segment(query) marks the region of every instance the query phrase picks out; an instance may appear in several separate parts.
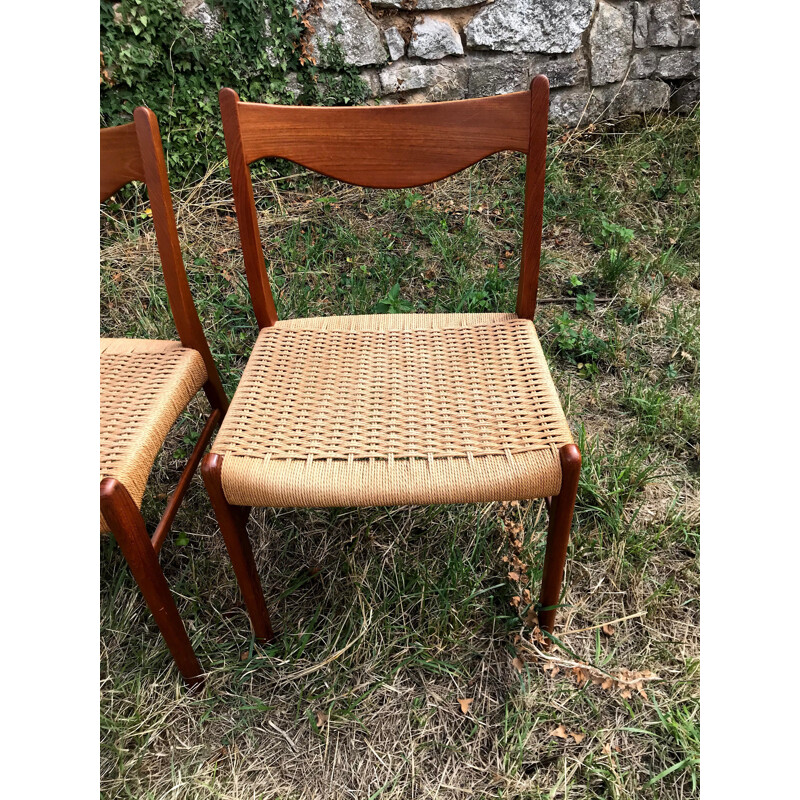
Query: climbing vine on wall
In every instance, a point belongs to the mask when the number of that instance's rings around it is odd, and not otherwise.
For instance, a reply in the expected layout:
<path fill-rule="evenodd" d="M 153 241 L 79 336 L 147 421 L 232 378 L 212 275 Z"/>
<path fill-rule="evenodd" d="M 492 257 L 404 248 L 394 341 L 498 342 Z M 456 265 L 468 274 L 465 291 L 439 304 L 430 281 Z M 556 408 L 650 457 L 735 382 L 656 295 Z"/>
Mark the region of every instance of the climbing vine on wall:
<path fill-rule="evenodd" d="M 305 54 L 308 23 L 296 11 L 293 0 L 208 0 L 210 25 L 183 15 L 181 0 L 100 0 L 100 86 L 101 126 L 130 123 L 135 106 L 148 105 L 157 114 L 173 183 L 200 176 L 209 166 L 226 158 L 217 95 L 223 85 L 235 88 L 243 100 L 287 104 L 299 102 L 349 105 L 364 100 L 364 86 L 354 69 L 346 66 L 343 59 L 332 59 L 332 66 L 321 71 Z"/>

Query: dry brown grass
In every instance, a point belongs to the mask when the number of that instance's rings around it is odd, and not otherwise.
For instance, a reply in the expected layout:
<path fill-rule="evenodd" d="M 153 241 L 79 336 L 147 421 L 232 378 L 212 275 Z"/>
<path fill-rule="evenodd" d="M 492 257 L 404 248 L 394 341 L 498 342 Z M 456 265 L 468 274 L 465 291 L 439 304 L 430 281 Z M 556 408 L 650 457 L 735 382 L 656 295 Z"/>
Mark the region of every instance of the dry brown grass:
<path fill-rule="evenodd" d="M 698 607 L 697 252 L 697 120 L 661 119 L 643 131 L 604 129 L 557 144 L 549 171 L 542 297 L 537 325 L 569 417 L 583 445 L 584 468 L 557 635 L 562 643 L 545 656 L 514 597 L 538 586 L 545 521 L 539 504 L 255 511 L 249 526 L 265 591 L 280 635 L 269 648 L 254 646 L 227 557 L 201 483 L 196 479 L 175 524 L 177 542 L 166 543 L 161 559 L 200 660 L 210 675 L 199 695 L 186 693 L 114 543 L 102 541 L 102 796 L 148 798 L 647 798 L 697 795 L 699 651 Z M 366 313 L 398 282 L 404 302 L 431 311 L 513 307 L 521 189 L 520 161 L 516 156 L 500 156 L 436 186 L 415 192 L 374 193 L 301 175 L 288 180 L 274 173 L 258 178 L 257 196 L 264 199 L 262 229 L 282 315 Z M 255 335 L 226 178 L 219 172 L 174 194 L 195 298 L 231 392 Z M 103 333 L 173 337 L 155 255 L 152 231 L 135 196 L 103 222 Z M 197 399 L 173 431 L 155 467 L 142 510 L 154 522 L 175 482 L 205 401 Z M 588 312 L 576 312 L 568 278 L 573 274 L 607 300 Z M 601 279 L 612 246 L 631 260 L 630 270 L 613 285 Z M 568 347 L 567 327 L 593 332 L 589 356 Z M 603 239 L 602 218 L 635 231 L 628 244 Z M 603 688 L 607 676 L 631 677 L 627 671 L 655 673 L 627 692 L 619 683 Z M 528 564 L 520 583 L 505 577 L 515 556 Z M 522 525 L 522 548 L 509 544 L 507 526 Z M 600 626 L 621 617 L 609 636 Z M 465 715 L 458 698 L 475 698 Z"/>

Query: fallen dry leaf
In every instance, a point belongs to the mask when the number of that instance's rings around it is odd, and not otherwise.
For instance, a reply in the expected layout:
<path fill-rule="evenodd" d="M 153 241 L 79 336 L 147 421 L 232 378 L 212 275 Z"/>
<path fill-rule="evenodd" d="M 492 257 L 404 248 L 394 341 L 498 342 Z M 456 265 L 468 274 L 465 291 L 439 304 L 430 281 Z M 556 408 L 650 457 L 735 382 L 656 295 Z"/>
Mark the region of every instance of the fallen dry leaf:
<path fill-rule="evenodd" d="M 514 571 L 510 571 L 508 574 L 508 578 L 513 581 L 519 581 L 520 577 L 519 573 Z"/>
<path fill-rule="evenodd" d="M 576 666 L 572 668 L 572 672 L 575 678 L 576 682 L 579 686 L 585 683 L 589 680 L 589 672 L 581 667 Z"/>
<path fill-rule="evenodd" d="M 512 664 L 519 673 L 523 672 L 524 668 L 524 664 L 521 658 L 517 656 L 512 660 Z"/>
<path fill-rule="evenodd" d="M 459 703 L 463 714 L 468 714 L 470 707 L 474 700 L 474 698 L 458 698 Z"/>
<path fill-rule="evenodd" d="M 572 731 L 567 731 L 564 725 L 560 724 L 557 728 L 551 731 L 549 735 L 566 740 L 571 737 L 578 745 L 585 738 L 585 734 L 583 733 Z"/>
<path fill-rule="evenodd" d="M 531 636 L 532 641 L 541 646 L 549 647 L 549 641 L 545 637 L 540 628 L 537 626 L 532 629 Z"/>
<path fill-rule="evenodd" d="M 526 614 L 525 619 L 525 624 L 530 627 L 534 627 L 538 626 L 538 615 L 535 608 L 531 607 Z"/>
<path fill-rule="evenodd" d="M 317 724 L 320 728 L 324 726 L 327 721 L 328 721 L 329 717 L 327 713 L 318 710 L 316 713 Z"/>

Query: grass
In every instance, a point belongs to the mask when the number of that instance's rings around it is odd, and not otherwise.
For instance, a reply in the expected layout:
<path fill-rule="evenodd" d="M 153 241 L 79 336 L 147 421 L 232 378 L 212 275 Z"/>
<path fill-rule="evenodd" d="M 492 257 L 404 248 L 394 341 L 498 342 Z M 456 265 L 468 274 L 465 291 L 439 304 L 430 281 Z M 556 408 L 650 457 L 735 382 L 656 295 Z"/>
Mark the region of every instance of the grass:
<path fill-rule="evenodd" d="M 539 501 L 503 505 L 255 511 L 248 527 L 279 638 L 267 648 L 255 644 L 203 486 L 197 477 L 160 557 L 196 651 L 210 678 L 201 694 L 187 694 L 113 540 L 101 540 L 101 760 L 103 797 L 112 798 L 537 798 L 680 798 L 699 794 L 698 482 L 699 232 L 698 118 L 655 117 L 646 126 L 602 127 L 553 140 L 549 149 L 542 276 L 537 327 L 584 460 L 557 638 L 548 661 L 524 618 L 541 573 L 546 516 Z M 337 184 L 290 165 L 268 165 L 255 179 L 265 250 L 281 317 L 382 312 L 513 310 L 519 264 L 524 166 L 521 156 L 504 153 L 430 188 L 380 192 Z M 201 182 L 175 191 L 177 216 L 192 289 L 229 394 L 235 389 L 255 333 L 226 174 L 217 167 Z M 146 204 L 136 191 L 102 212 L 102 333 L 111 336 L 174 337 Z M 200 396 L 180 419 L 155 465 L 142 511 L 155 523 L 199 429 Z M 603 689 L 605 676 L 639 676 L 652 673 L 628 693 L 620 683 Z M 515 558 L 526 564 L 518 581 L 506 577 Z M 464 715 L 458 698 L 474 698 Z"/>

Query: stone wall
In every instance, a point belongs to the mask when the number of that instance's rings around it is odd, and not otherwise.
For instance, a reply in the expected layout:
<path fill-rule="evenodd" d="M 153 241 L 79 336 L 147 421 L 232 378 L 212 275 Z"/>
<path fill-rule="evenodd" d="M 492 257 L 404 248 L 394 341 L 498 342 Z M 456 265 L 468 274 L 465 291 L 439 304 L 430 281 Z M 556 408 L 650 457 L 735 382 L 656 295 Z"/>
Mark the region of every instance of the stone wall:
<path fill-rule="evenodd" d="M 295 0 L 298 12 L 311 24 L 310 49 L 324 68 L 326 47 L 337 42 L 347 63 L 359 68 L 375 103 L 390 104 L 482 97 L 526 89 L 535 75 L 547 74 L 551 89 L 550 121 L 566 125 L 586 124 L 600 118 L 660 110 L 690 110 L 699 99 L 700 0 L 368 0 Z M 184 13 L 202 22 L 211 36 L 217 28 L 217 13 L 201 0 L 183 0 Z"/>
<path fill-rule="evenodd" d="M 699 0 L 483 0 L 325 0 L 321 9 L 309 12 L 309 0 L 298 0 L 299 11 L 306 13 L 314 30 L 310 41 L 319 57 L 321 44 L 339 43 L 346 61 L 360 68 L 374 99 L 382 104 L 445 100 L 495 95 L 527 88 L 533 76 L 543 72 L 551 82 L 551 121 L 568 125 L 585 124 L 598 118 L 663 109 L 687 109 L 699 99 Z"/>

